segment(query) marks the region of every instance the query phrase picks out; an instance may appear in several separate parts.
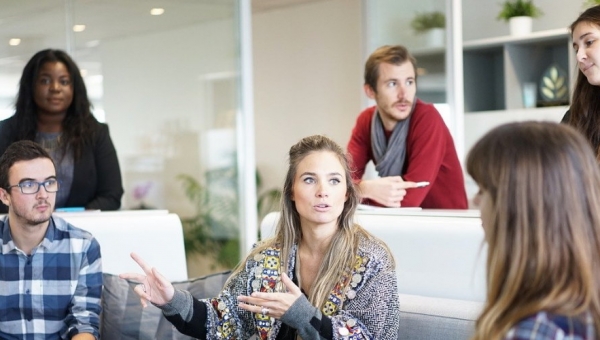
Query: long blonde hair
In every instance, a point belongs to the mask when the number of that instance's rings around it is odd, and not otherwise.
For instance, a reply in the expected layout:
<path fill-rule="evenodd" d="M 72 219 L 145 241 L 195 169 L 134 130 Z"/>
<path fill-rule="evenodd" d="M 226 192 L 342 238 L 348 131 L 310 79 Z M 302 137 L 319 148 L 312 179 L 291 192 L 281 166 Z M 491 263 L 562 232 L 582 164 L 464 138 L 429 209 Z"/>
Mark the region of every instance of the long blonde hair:
<path fill-rule="evenodd" d="M 487 268 L 487 296 L 483 311 L 477 321 L 474 339 L 500 339 L 520 320 L 541 311 L 577 317 L 590 312 L 595 324 L 596 334 L 600 334 L 600 173 L 594 153 L 583 136 L 568 126 L 545 122 L 525 122 L 508 124 L 495 128 L 478 141 L 469 153 L 467 161 L 467 171 L 489 197 L 490 205 L 482 219 L 488 245 Z"/>
<path fill-rule="evenodd" d="M 314 283 L 308 293 L 310 303 L 322 309 L 334 285 L 340 281 L 345 272 L 353 266 L 357 252 L 359 236 L 375 239 L 372 235 L 352 221 L 359 202 L 359 196 L 353 183 L 347 158 L 341 147 L 329 138 L 319 135 L 315 135 L 304 138 L 290 148 L 289 153 L 289 166 L 283 188 L 281 203 L 281 215 L 275 232 L 275 236 L 264 241 L 249 254 L 248 258 L 252 258 L 256 254 L 268 247 L 276 246 L 281 248 L 281 272 L 288 272 L 290 264 L 288 260 L 294 245 L 299 243 L 302 237 L 299 214 L 292 199 L 293 186 L 299 163 L 309 154 L 322 151 L 331 152 L 336 155 L 344 169 L 347 199 L 342 212 L 338 218 L 338 231 L 334 236 L 321 264 Z M 236 270 L 237 272 L 243 268 L 243 263 Z M 382 242 L 383 247 L 387 248 Z"/>

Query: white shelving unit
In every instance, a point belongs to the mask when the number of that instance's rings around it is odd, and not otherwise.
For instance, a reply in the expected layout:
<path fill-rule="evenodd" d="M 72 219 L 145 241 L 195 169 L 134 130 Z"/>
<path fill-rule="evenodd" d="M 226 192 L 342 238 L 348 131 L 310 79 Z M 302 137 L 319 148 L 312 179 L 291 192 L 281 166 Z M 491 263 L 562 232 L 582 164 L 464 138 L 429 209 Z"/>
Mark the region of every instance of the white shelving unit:
<path fill-rule="evenodd" d="M 504 36 L 463 42 L 463 65 L 465 114 L 487 111 L 523 110 L 523 84 L 529 82 L 538 84 L 544 71 L 554 63 L 567 73 L 569 80 L 569 88 L 571 92 L 574 85 L 576 68 L 569 32 L 565 29 L 552 29 L 554 30 L 538 31 L 526 36 Z M 416 57 L 421 73 L 418 77 L 418 96 L 426 101 L 435 102 L 444 102 L 446 92 L 445 47 L 415 49 L 412 53 Z M 544 106 L 540 99 L 538 93 L 538 106 Z"/>
<path fill-rule="evenodd" d="M 538 84 L 544 71 L 552 65 L 557 65 L 567 73 L 569 80 L 569 88 L 571 92 L 574 83 L 575 59 L 572 50 L 569 32 L 565 28 L 535 32 L 530 35 L 518 37 L 506 36 L 463 42 L 463 49 L 464 61 L 463 65 L 464 83 L 465 113 L 472 113 L 486 111 L 523 109 L 523 84 L 529 82 Z M 540 99 L 538 93 L 538 106 L 544 106 Z"/>
<path fill-rule="evenodd" d="M 418 71 L 417 88 L 417 96 L 424 101 L 435 103 L 447 103 L 445 61 L 445 47 L 435 47 L 433 48 L 423 48 L 412 50 L 411 53 L 417 60 Z"/>
<path fill-rule="evenodd" d="M 572 93 L 577 69 L 568 31 L 565 28 L 535 32 L 529 35 L 520 37 L 506 36 L 463 42 L 464 100 L 465 104 L 464 127 L 465 151 L 470 150 L 474 143 L 487 132 L 495 127 L 509 122 L 530 120 L 559 122 L 568 109 L 568 102 L 564 105 L 529 108 L 524 108 L 522 95 L 524 82 L 533 82 L 538 84 L 543 73 L 550 65 L 556 64 L 567 72 L 569 80 L 569 92 Z M 470 196 L 477 191 L 477 185 L 467 176 L 467 191 Z M 538 102 L 541 97 L 538 92 Z"/>

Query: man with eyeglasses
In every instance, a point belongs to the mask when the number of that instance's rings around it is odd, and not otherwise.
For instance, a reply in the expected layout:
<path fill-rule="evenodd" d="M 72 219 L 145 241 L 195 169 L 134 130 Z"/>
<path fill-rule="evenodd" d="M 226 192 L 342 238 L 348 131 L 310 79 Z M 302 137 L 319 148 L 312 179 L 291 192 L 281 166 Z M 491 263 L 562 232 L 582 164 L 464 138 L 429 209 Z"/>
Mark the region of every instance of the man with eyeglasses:
<path fill-rule="evenodd" d="M 2 247 L 0 255 L 0 339 L 99 339 L 99 328 L 100 300 L 102 285 L 102 272 L 100 246 L 94 237 L 88 232 L 71 225 L 61 218 L 52 215 L 57 192 L 60 188 L 56 175 L 55 165 L 46 151 L 36 143 L 24 140 L 11 144 L 0 158 L 0 200 L 9 207 L 7 216 L 0 218 L 0 239 Z"/>

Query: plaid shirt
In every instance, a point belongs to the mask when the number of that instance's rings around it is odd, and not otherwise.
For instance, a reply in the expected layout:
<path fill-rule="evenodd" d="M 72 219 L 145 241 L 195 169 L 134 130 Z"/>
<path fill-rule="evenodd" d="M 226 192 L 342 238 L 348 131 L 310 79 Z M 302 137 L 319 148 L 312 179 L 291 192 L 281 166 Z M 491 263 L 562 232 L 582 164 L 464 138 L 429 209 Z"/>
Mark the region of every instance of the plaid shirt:
<path fill-rule="evenodd" d="M 44 240 L 32 252 L 29 256 L 16 248 L 11 236 L 8 217 L 3 217 L 0 221 L 0 242 L 2 249 L 0 256 L 0 339 L 69 339 L 74 335 L 80 333 L 90 333 L 99 339 L 99 328 L 100 300 L 102 285 L 102 275 L 100 246 L 90 233 L 75 227 L 58 217 L 51 217 Z"/>
<path fill-rule="evenodd" d="M 556 339 L 573 340 L 591 340 L 596 339 L 593 322 L 590 314 L 586 315 L 585 320 L 547 313 L 543 311 L 524 319 L 510 329 L 504 339 L 507 340 L 552 340 Z"/>

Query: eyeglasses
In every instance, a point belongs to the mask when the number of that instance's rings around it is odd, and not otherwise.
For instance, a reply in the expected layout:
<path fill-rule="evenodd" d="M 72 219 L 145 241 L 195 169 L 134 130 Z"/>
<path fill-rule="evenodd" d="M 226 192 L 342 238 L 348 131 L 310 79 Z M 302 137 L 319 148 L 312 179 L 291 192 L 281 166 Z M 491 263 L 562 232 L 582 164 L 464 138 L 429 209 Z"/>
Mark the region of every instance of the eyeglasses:
<path fill-rule="evenodd" d="M 42 182 L 30 181 L 24 181 L 16 185 L 9 186 L 7 189 L 10 189 L 14 187 L 19 187 L 21 192 L 24 194 L 36 194 L 39 190 L 42 185 L 48 193 L 53 193 L 57 192 L 59 188 L 59 184 L 58 180 L 54 179 L 50 179 Z"/>

